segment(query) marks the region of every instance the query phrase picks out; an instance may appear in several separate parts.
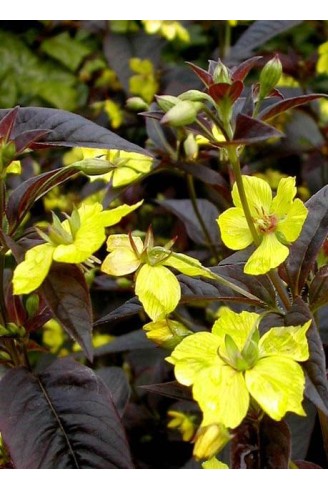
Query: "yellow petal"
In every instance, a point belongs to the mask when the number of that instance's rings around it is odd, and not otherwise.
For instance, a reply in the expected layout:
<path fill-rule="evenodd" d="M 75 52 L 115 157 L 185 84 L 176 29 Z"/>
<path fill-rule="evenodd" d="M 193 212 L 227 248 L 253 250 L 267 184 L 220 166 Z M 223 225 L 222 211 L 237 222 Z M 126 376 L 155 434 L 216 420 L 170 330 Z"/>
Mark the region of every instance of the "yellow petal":
<path fill-rule="evenodd" d="M 270 187 L 268 183 L 262 179 L 254 176 L 243 176 L 242 178 L 247 199 L 251 214 L 254 217 L 256 217 L 263 214 L 262 209 L 268 215 L 272 201 L 272 192 Z M 236 182 L 233 187 L 232 194 L 233 201 L 236 207 L 242 208 L 242 206 Z"/>
<path fill-rule="evenodd" d="M 135 272 L 141 263 L 139 259 L 131 248 L 125 247 L 120 247 L 115 249 L 106 257 L 101 266 L 101 271 L 107 274 L 115 276 L 121 276 Z"/>
<path fill-rule="evenodd" d="M 221 424 L 214 424 L 204 427 L 203 423 L 196 435 L 195 439 L 196 439 L 193 451 L 193 455 L 197 460 L 203 459 L 207 459 L 212 458 L 216 454 L 221 451 L 231 438 L 229 433 L 227 429 Z"/>
<path fill-rule="evenodd" d="M 214 457 L 202 463 L 202 465 L 203 469 L 229 469 L 229 466 L 226 464 L 218 460 L 218 459 Z"/>
<path fill-rule="evenodd" d="M 240 250 L 245 248 L 253 242 L 253 239 L 243 212 L 243 210 L 239 208 L 231 208 L 225 211 L 218 217 L 217 221 L 220 229 L 221 235 L 222 240 L 227 247 L 233 250 Z"/>
<path fill-rule="evenodd" d="M 309 351 L 306 333 L 311 324 L 311 320 L 301 326 L 277 327 L 271 329 L 263 335 L 259 342 L 260 357 L 275 355 L 287 357 L 296 361 L 306 361 L 309 357 Z"/>
<path fill-rule="evenodd" d="M 237 313 L 226 307 L 222 307 L 220 310 L 220 316 L 215 322 L 212 329 L 213 334 L 218 337 L 220 345 L 220 349 L 224 351 L 224 340 L 226 335 L 231 336 L 239 349 L 242 350 L 249 335 L 257 324 L 260 317 L 257 313 L 253 313 L 245 311 Z"/>
<path fill-rule="evenodd" d="M 296 188 L 296 177 L 288 177 L 286 178 L 282 178 L 278 184 L 277 193 L 272 202 L 271 208 L 271 212 L 275 214 L 280 217 L 286 215 L 288 212 L 292 202 L 296 194 L 297 189 Z"/>
<path fill-rule="evenodd" d="M 173 273 L 163 266 L 160 265 L 152 266 L 144 264 L 139 271 L 137 276 L 135 290 L 146 312 L 151 319 L 155 321 L 164 318 L 176 308 L 181 296 L 181 292 L 179 282 Z"/>
<path fill-rule="evenodd" d="M 103 211 L 101 214 L 101 221 L 103 226 L 106 227 L 111 226 L 118 223 L 122 218 L 132 212 L 143 204 L 143 199 L 135 204 L 130 206 L 131 205 L 124 204 L 114 209 L 108 210 Z"/>
<path fill-rule="evenodd" d="M 272 356 L 258 360 L 253 369 L 246 371 L 245 377 L 247 388 L 251 394 L 265 412 L 272 418 L 278 421 L 282 419 L 288 411 L 293 412 L 299 415 L 306 415 L 303 409 L 302 403 L 305 384 L 305 379 L 303 371 L 299 364 L 292 360 L 285 357 L 279 357 Z"/>
<path fill-rule="evenodd" d="M 55 249 L 53 245 L 45 243 L 28 250 L 25 256 L 25 260 L 16 267 L 13 277 L 13 284 L 14 294 L 27 294 L 37 289 L 42 283 L 48 274 L 53 258 L 53 254 Z"/>
<path fill-rule="evenodd" d="M 122 186 L 129 184 L 133 182 L 139 178 L 141 174 L 137 171 L 133 169 L 125 167 L 119 168 L 118 166 L 112 173 L 112 185 L 114 188 Z"/>
<path fill-rule="evenodd" d="M 291 243 L 296 240 L 299 236 L 308 213 L 308 211 L 303 202 L 299 199 L 295 199 L 291 205 L 286 216 L 278 222 L 277 232 L 282 234 L 285 240 Z"/>
<path fill-rule="evenodd" d="M 107 242 L 107 249 L 108 251 L 112 251 L 116 249 L 121 247 L 132 248 L 129 236 L 125 234 L 115 234 L 109 236 Z M 132 236 L 132 239 L 136 248 L 140 255 L 142 253 L 143 249 L 143 243 L 140 237 Z"/>
<path fill-rule="evenodd" d="M 249 395 L 242 372 L 237 371 L 227 365 L 223 365 L 218 367 L 212 367 L 202 371 L 198 375 L 193 386 L 193 397 L 198 402 L 203 414 L 203 425 L 209 425 L 215 423 L 221 423 L 229 428 L 236 428 L 242 421 L 247 413 L 249 405 Z"/>
<path fill-rule="evenodd" d="M 175 365 L 175 375 L 177 380 L 182 384 L 188 386 L 193 384 L 198 374 L 203 371 L 214 366 L 219 367 L 222 363 L 217 353 L 219 346 L 219 340 L 212 334 L 208 332 L 199 332 L 185 338 L 174 350 L 171 355 L 172 356 L 166 358 L 167 361 Z"/>
<path fill-rule="evenodd" d="M 264 234 L 261 244 L 249 258 L 244 268 L 244 273 L 255 275 L 264 274 L 271 269 L 276 267 L 282 263 L 287 257 L 289 253 L 289 249 L 279 241 L 274 233 L 267 234 Z"/>

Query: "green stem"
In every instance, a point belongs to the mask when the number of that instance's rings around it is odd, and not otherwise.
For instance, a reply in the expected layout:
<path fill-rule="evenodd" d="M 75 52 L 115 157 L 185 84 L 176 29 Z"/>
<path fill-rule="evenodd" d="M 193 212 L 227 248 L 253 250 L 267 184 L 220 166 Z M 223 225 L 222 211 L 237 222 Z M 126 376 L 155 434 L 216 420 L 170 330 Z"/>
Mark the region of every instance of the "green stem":
<path fill-rule="evenodd" d="M 237 187 L 240 199 L 243 209 L 247 223 L 253 239 L 253 241 L 256 247 L 260 246 L 261 241 L 259 236 L 256 230 L 251 214 L 248 202 L 243 183 L 239 160 L 237 155 L 237 151 L 235 147 L 228 147 L 228 155 L 233 169 Z M 276 270 L 269 270 L 268 275 L 277 292 L 279 295 L 284 306 L 288 310 L 290 307 L 290 301 L 286 290 L 283 284 L 281 279 Z"/>
<path fill-rule="evenodd" d="M 187 174 L 187 183 L 192 206 L 198 220 L 203 233 L 213 257 L 218 263 L 219 258 L 215 247 L 212 242 L 212 240 L 208 230 L 201 214 L 198 207 L 197 200 L 197 195 L 195 189 L 193 176 L 191 174 Z"/>

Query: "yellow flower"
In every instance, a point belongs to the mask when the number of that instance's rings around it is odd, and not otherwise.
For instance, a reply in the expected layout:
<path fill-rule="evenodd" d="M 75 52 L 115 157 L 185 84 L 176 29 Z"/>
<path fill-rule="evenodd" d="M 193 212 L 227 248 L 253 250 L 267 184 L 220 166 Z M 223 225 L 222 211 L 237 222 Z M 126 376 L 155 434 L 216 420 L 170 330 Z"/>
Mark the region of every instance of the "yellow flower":
<path fill-rule="evenodd" d="M 154 321 L 162 320 L 176 308 L 181 296 L 180 286 L 176 277 L 166 266 L 172 267 L 184 274 L 191 276 L 202 276 L 211 277 L 210 273 L 203 268 L 199 261 L 182 254 L 171 252 L 169 248 L 173 245 L 172 241 L 165 247 L 154 247 L 152 232 L 148 231 L 144 244 L 140 237 L 129 235 L 111 235 L 107 241 L 107 249 L 110 253 L 103 262 L 101 270 L 109 275 L 120 276 L 136 272 L 135 291 L 149 317 Z"/>
<path fill-rule="evenodd" d="M 305 381 L 303 370 L 298 363 L 307 360 L 309 355 L 306 333 L 312 321 L 309 321 L 302 326 L 278 327 L 272 328 L 260 338 L 258 327 L 260 317 L 257 313 L 243 312 L 238 314 L 226 308 L 222 308 L 220 317 L 214 324 L 212 332 L 198 332 L 185 338 L 166 360 L 175 365 L 175 377 L 181 384 L 192 387 L 193 397 L 198 402 L 203 414 L 202 425 L 221 424 L 229 428 L 237 428 L 247 414 L 251 396 L 259 405 L 272 419 L 279 421 L 289 411 L 305 416 L 302 404 Z"/>
<path fill-rule="evenodd" d="M 164 319 L 151 322 L 143 326 L 143 329 L 146 333 L 147 338 L 163 348 L 172 349 L 186 336 L 192 334 L 192 332 L 186 328 L 183 324 L 177 321 L 168 318 L 164 318 Z"/>
<path fill-rule="evenodd" d="M 197 460 L 204 459 L 210 459 L 223 449 L 226 444 L 230 441 L 231 437 L 226 427 L 222 424 L 213 424 L 205 426 L 202 424 L 197 433 L 195 439 L 195 443 L 193 451 L 193 455 Z"/>
<path fill-rule="evenodd" d="M 272 192 L 268 183 L 261 179 L 253 176 L 243 176 L 243 182 L 250 211 L 255 227 L 261 241 L 260 245 L 250 257 L 247 262 L 244 269 L 245 273 L 256 275 L 265 273 L 281 264 L 287 257 L 289 253 L 288 245 L 297 239 L 300 233 L 308 212 L 305 206 L 300 199 L 294 199 L 297 190 L 294 177 L 282 178 L 279 183 L 276 196 L 272 198 Z M 248 226 L 236 184 L 233 185 L 232 196 L 235 207 L 229 209 L 222 213 L 217 220 L 220 228 L 222 239 L 226 246 L 234 250 L 240 250 L 245 248 L 253 242 L 253 238 Z"/>
<path fill-rule="evenodd" d="M 67 263 L 78 264 L 86 261 L 99 249 L 106 239 L 105 228 L 119 222 L 123 216 L 125 216 L 141 205 L 141 202 L 131 206 L 125 204 L 114 209 L 103 211 L 102 205 L 98 203 L 87 205 L 83 204 L 78 210 L 74 210 L 71 216 L 62 222 L 53 214 L 54 221 L 50 229 L 50 233 L 47 235 L 39 230 L 40 234 L 47 242 L 27 250 L 25 260 L 18 265 L 14 272 L 13 280 L 14 294 L 26 294 L 37 289 L 42 283 L 46 277 L 53 261 Z"/>
<path fill-rule="evenodd" d="M 192 439 L 195 432 L 195 417 L 196 416 L 177 411 L 172 410 L 168 411 L 168 415 L 172 419 L 168 422 L 167 427 L 171 429 L 177 429 L 181 433 L 183 441 L 189 441 Z"/>
<path fill-rule="evenodd" d="M 226 464 L 218 460 L 217 458 L 213 457 L 212 458 L 202 463 L 202 468 L 205 469 L 229 469 L 229 466 Z"/>

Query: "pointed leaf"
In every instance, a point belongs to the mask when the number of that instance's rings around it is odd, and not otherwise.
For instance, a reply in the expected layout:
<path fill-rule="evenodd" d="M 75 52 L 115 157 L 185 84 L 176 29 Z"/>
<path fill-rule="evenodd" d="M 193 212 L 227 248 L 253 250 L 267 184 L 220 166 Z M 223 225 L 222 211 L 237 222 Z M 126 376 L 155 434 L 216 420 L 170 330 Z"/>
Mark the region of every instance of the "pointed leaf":
<path fill-rule="evenodd" d="M 312 324 L 307 333 L 307 337 L 309 348 L 309 360 L 303 363 L 306 379 L 305 396 L 320 410 L 326 415 L 328 415 L 328 383 L 326 371 L 326 365 L 325 354 L 319 333 L 308 306 L 301 298 L 297 298 L 289 311 L 285 317 L 285 325 L 299 325 L 303 324 L 310 319 L 312 319 Z"/>
<path fill-rule="evenodd" d="M 12 369 L 1 379 L 0 390 L 7 395 L 0 398 L 0 430 L 16 469 L 88 469 L 131 468 L 132 464 L 123 429 L 108 389 L 92 370 L 69 359 L 58 359 L 40 374 L 35 374 L 22 367 Z"/>
<path fill-rule="evenodd" d="M 198 66 L 190 62 L 187 62 L 187 63 L 191 68 L 194 72 L 207 87 L 213 84 L 213 79 L 211 75 L 205 70 Z"/>
<path fill-rule="evenodd" d="M 262 46 L 265 42 L 283 32 L 303 22 L 299 20 L 256 20 L 239 38 L 235 45 L 232 48 L 230 54 L 230 58 L 234 60 L 244 59 L 250 56 L 256 48 Z"/>
<path fill-rule="evenodd" d="M 90 296 L 84 275 L 79 266 L 54 262 L 47 277 L 43 283 L 40 290 L 44 296 L 47 303 L 53 314 L 71 338 L 75 340 L 80 345 L 88 359 L 92 361 L 93 356 L 92 339 L 92 326 L 93 322 Z"/>
<path fill-rule="evenodd" d="M 76 114 L 62 110 L 37 107 L 26 107 L 19 108 L 12 136 L 16 137 L 27 130 L 46 130 L 51 131 L 39 141 L 32 146 L 38 148 L 53 146 L 115 149 L 146 154 L 150 154 L 140 147 L 122 138 L 116 134 Z M 8 109 L 0 109 L 0 121 L 8 113 Z"/>
<path fill-rule="evenodd" d="M 220 173 L 204 165 L 192 162 L 192 164 L 188 163 L 178 162 L 176 164 L 177 168 L 183 169 L 186 172 L 192 175 L 201 181 L 212 186 L 219 186 L 220 193 L 224 194 L 224 197 L 228 202 L 231 198 L 231 193 L 228 189 L 228 185 L 226 180 L 222 177 Z"/>
<path fill-rule="evenodd" d="M 258 302 L 252 301 L 224 286 L 212 280 L 204 278 L 200 279 L 184 276 L 178 276 L 179 281 L 182 289 L 182 298 L 181 302 L 214 300 L 229 301 L 239 303 L 257 304 L 259 305 L 263 302 L 273 306 L 275 305 L 275 292 L 270 282 L 266 276 L 251 276 L 243 273 L 243 268 L 251 252 L 248 248 L 247 250 L 235 253 L 225 259 L 217 266 L 210 269 L 214 272 L 229 280 L 258 298 Z"/>
<path fill-rule="evenodd" d="M 211 85 L 208 89 L 209 94 L 216 102 L 220 102 L 221 99 L 225 98 L 229 98 L 231 102 L 235 102 L 241 94 L 244 86 L 242 81 L 237 80 L 231 84 L 225 83 L 219 83 Z"/>
<path fill-rule="evenodd" d="M 156 202 L 164 208 L 170 211 L 180 219 L 185 226 L 189 236 L 195 243 L 202 244 L 206 244 L 208 240 L 205 236 L 191 202 L 189 199 L 167 199 Z M 217 208 L 209 201 L 205 199 L 197 199 L 197 205 L 199 212 L 202 216 L 211 238 L 212 243 L 215 245 L 219 245 L 220 241 L 219 232 L 216 223 L 218 212 Z"/>
<path fill-rule="evenodd" d="M 97 357 L 114 353 L 117 353 L 131 350 L 131 351 L 143 349 L 152 349 L 156 348 L 155 344 L 147 338 L 145 332 L 141 330 L 131 332 L 116 337 L 112 341 L 107 344 L 102 346 L 95 349 L 94 354 Z"/>
<path fill-rule="evenodd" d="M 327 98 L 328 96 L 325 94 L 311 94 L 285 99 L 280 101 L 276 103 L 270 105 L 262 111 L 259 114 L 258 118 L 264 121 L 266 121 L 288 110 L 305 104 L 322 97 Z"/>
<path fill-rule="evenodd" d="M 111 325 L 121 320 L 127 319 L 132 316 L 136 315 L 142 310 L 142 306 L 137 297 L 134 297 L 124 303 L 120 306 L 111 311 L 110 313 L 99 319 L 94 323 L 95 328 L 96 327 L 104 325 Z"/>
<path fill-rule="evenodd" d="M 14 231 L 30 209 L 36 200 L 40 199 L 43 195 L 53 188 L 59 185 L 78 173 L 78 169 L 71 167 L 63 167 L 65 168 L 56 169 L 31 178 L 27 180 L 14 189 L 9 198 L 7 206 L 6 212 L 10 227 L 10 234 Z"/>
<path fill-rule="evenodd" d="M 139 388 L 150 392 L 176 399 L 181 400 L 193 400 L 190 388 L 182 385 L 176 381 L 162 383 L 158 384 L 146 385 L 139 386 Z"/>
<path fill-rule="evenodd" d="M 131 391 L 125 371 L 119 367 L 114 366 L 110 367 L 104 367 L 97 370 L 96 373 L 103 381 L 106 385 L 110 392 L 114 404 L 121 418 L 122 417 L 130 398 Z"/>
<path fill-rule="evenodd" d="M 328 265 L 327 265 L 319 269 L 319 270 L 314 277 L 311 283 L 309 290 L 309 298 L 311 311 L 314 312 L 319 308 L 324 305 L 328 304 Z"/>
<path fill-rule="evenodd" d="M 11 132 L 15 123 L 15 121 L 19 108 L 20 107 L 15 107 L 15 108 L 8 110 L 7 114 L 1 119 L 0 124 L 0 138 L 4 138 L 5 141 L 9 141 L 7 140 L 10 139 Z"/>
<path fill-rule="evenodd" d="M 312 269 L 318 254 L 327 236 L 328 222 L 328 184 L 307 201 L 306 206 L 309 212 L 300 235 L 298 239 L 291 245 L 289 255 L 285 263 L 285 271 L 282 269 L 285 278 L 294 293 L 295 297 L 299 295 L 303 288 L 310 272 Z"/>
<path fill-rule="evenodd" d="M 236 67 L 232 69 L 232 79 L 235 80 L 239 80 L 243 81 L 246 77 L 251 69 L 255 66 L 257 65 L 258 61 L 262 59 L 262 56 L 255 56 L 243 62 Z"/>
<path fill-rule="evenodd" d="M 281 132 L 277 130 L 273 127 L 258 120 L 244 114 L 238 114 L 236 121 L 236 126 L 233 138 L 232 144 L 236 145 L 243 144 L 252 144 L 257 142 L 264 141 L 270 138 L 276 137 L 280 137 L 285 136 Z"/>

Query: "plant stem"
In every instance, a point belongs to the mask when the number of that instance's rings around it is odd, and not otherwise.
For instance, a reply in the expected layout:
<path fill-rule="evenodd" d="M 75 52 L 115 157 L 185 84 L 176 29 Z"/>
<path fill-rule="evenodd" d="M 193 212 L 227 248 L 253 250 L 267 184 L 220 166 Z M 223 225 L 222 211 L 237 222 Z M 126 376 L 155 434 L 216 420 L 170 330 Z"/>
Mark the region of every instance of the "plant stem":
<path fill-rule="evenodd" d="M 251 214 L 249 206 L 242 179 L 239 160 L 237 155 L 237 151 L 235 147 L 231 146 L 232 147 L 228 147 L 228 155 L 233 169 L 237 187 L 239 195 L 245 216 L 247 223 L 253 239 L 253 241 L 256 247 L 260 246 L 261 241 L 259 236 L 256 230 Z M 271 270 L 267 273 L 279 296 L 284 306 L 288 310 L 290 307 L 290 301 L 281 279 L 276 270 Z"/>
<path fill-rule="evenodd" d="M 213 245 L 211 237 L 201 214 L 198 207 L 197 201 L 197 197 L 195 189 L 193 176 L 191 174 L 187 174 L 187 183 L 192 206 L 198 220 L 209 248 L 213 256 L 218 263 L 219 259 L 215 246 Z"/>

